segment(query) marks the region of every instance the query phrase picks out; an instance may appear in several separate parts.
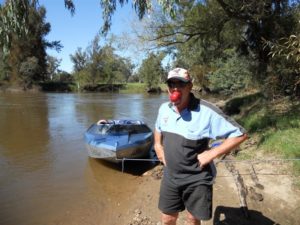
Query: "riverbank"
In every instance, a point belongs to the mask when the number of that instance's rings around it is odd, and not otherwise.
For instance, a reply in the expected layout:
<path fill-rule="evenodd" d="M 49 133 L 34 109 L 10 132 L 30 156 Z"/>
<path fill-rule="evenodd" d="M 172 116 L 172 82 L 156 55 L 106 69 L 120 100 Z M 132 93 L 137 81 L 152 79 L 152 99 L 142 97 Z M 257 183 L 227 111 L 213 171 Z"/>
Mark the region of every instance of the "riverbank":
<path fill-rule="evenodd" d="M 27 92 L 52 92 L 61 93 L 72 92 L 76 93 L 81 92 L 92 92 L 96 93 L 101 92 L 110 92 L 131 94 L 138 93 L 159 93 L 167 91 L 166 84 L 161 84 L 156 88 L 148 89 L 146 84 L 142 83 L 128 83 L 106 84 L 100 84 L 80 86 L 72 82 L 60 82 L 50 81 L 48 82 L 42 82 L 37 85 L 33 85 L 29 87 L 25 88 L 21 86 L 14 85 L 10 85 L 5 83 L 0 84 L 0 92 L 12 93 Z"/>

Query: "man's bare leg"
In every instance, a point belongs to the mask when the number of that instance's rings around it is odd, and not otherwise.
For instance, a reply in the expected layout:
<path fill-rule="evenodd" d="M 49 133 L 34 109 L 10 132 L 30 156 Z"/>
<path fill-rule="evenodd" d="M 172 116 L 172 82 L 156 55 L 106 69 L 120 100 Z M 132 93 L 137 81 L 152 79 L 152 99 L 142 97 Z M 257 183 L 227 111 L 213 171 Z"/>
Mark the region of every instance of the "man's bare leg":
<path fill-rule="evenodd" d="M 201 225 L 201 221 L 196 218 L 190 213 L 187 211 L 187 216 L 185 225 Z"/>
<path fill-rule="evenodd" d="M 168 214 L 162 213 L 162 225 L 176 225 L 176 222 L 178 217 L 178 213 L 170 214 Z"/>

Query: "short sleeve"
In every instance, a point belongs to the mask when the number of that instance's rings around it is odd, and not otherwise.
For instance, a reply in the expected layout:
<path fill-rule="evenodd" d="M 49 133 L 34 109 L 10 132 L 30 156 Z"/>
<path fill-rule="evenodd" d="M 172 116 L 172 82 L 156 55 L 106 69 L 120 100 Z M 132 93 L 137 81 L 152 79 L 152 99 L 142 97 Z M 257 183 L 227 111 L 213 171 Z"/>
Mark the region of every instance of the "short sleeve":
<path fill-rule="evenodd" d="M 224 114 L 220 114 L 214 112 L 211 117 L 210 136 L 214 139 L 224 138 L 237 137 L 242 135 L 246 132 L 244 128 L 239 125 L 236 121 Z"/>

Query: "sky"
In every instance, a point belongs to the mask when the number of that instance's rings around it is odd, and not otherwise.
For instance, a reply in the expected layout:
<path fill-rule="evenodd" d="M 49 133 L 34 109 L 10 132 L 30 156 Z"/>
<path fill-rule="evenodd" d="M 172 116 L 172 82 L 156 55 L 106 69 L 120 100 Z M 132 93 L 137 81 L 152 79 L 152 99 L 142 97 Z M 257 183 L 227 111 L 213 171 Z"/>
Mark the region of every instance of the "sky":
<path fill-rule="evenodd" d="M 64 0 L 39 0 L 39 4 L 47 9 L 46 18 L 46 22 L 51 23 L 51 32 L 45 37 L 49 41 L 60 41 L 63 46 L 62 50 L 59 53 L 54 50 L 47 50 L 48 54 L 62 60 L 59 69 L 68 72 L 72 72 L 73 68 L 73 65 L 70 59 L 70 54 L 74 54 L 76 50 L 80 47 L 85 50 L 99 31 L 102 25 L 102 11 L 100 5 L 99 0 L 73 0 L 76 8 L 74 16 L 71 16 L 71 12 L 64 7 Z M 112 23 L 111 33 L 118 35 L 129 30 L 130 26 L 130 21 L 137 19 L 136 15 L 130 4 L 118 9 L 113 16 Z M 130 53 L 128 52 L 116 52 L 119 54 L 126 57 L 130 57 Z"/>

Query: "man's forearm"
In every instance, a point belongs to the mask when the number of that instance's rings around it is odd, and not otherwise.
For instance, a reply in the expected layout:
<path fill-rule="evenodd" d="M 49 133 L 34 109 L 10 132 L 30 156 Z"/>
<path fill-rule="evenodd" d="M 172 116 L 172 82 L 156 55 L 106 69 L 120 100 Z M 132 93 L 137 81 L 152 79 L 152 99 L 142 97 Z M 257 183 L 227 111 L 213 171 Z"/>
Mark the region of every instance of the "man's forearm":
<path fill-rule="evenodd" d="M 164 158 L 164 155 L 163 146 L 162 146 L 159 144 L 155 144 L 154 147 L 156 154 L 159 160 L 162 162 Z"/>
<path fill-rule="evenodd" d="M 243 142 L 247 139 L 247 135 L 245 134 L 242 135 L 242 136 L 225 139 L 223 143 L 220 145 L 213 149 L 214 154 L 214 158 L 216 158 L 227 153 L 231 151 L 237 147 Z"/>
<path fill-rule="evenodd" d="M 234 149 L 247 139 L 247 135 L 245 134 L 243 135 L 238 137 L 234 137 L 226 139 L 222 144 L 210 150 L 205 151 L 199 154 L 198 154 L 197 158 L 201 167 L 202 167 L 208 164 L 216 158 L 229 152 Z"/>
<path fill-rule="evenodd" d="M 158 158 L 161 162 L 165 164 L 164 153 L 164 149 L 162 143 L 162 138 L 161 133 L 160 133 L 156 131 L 154 133 L 154 149 Z"/>

